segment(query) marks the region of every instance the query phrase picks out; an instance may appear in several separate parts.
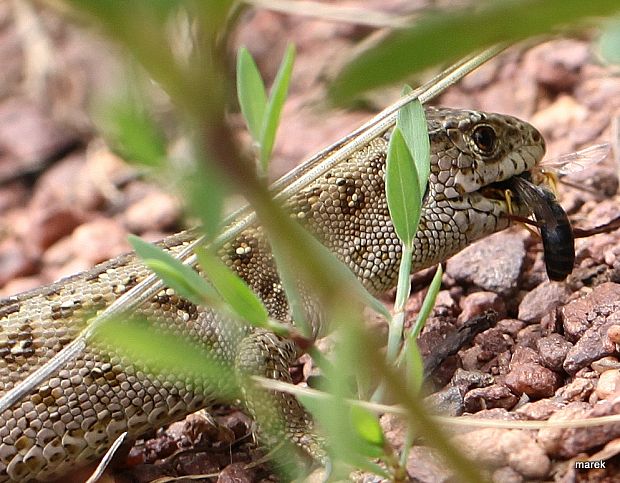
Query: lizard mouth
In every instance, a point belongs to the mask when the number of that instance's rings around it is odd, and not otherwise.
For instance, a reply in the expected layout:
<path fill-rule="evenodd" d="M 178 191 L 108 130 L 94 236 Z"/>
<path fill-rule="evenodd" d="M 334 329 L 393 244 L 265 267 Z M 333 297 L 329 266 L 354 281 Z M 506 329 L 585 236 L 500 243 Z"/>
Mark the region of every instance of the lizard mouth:
<path fill-rule="evenodd" d="M 528 184 L 538 185 L 541 182 L 533 183 L 532 171 L 526 171 L 499 182 L 494 182 L 480 189 L 480 193 L 486 198 L 498 201 L 506 201 L 513 204 L 522 205 L 527 208 L 531 208 L 528 211 L 532 214 L 532 203 L 523 199 L 524 195 L 522 187 L 524 181 Z M 551 186 L 543 181 L 540 187 L 553 190 Z"/>
<path fill-rule="evenodd" d="M 554 187 L 549 183 L 543 180 L 533 181 L 532 171 L 524 171 L 505 180 L 492 183 L 480 189 L 480 194 L 485 198 L 500 206 L 506 217 L 514 221 L 539 227 L 541 217 L 536 215 L 541 209 L 548 210 L 540 207 L 552 204 L 547 197 L 539 195 L 543 192 L 549 192 L 554 199 L 553 193 L 555 192 Z M 537 221 L 529 219 L 533 214 Z M 551 219 L 550 214 L 544 218 Z"/>
<path fill-rule="evenodd" d="M 507 191 L 511 191 L 512 185 L 511 178 L 500 182 L 495 182 L 488 185 L 480 189 L 480 193 L 486 198 L 499 201 L 506 200 L 507 196 Z"/>
<path fill-rule="evenodd" d="M 516 211 L 518 215 L 524 214 L 523 211 L 529 211 L 526 204 L 522 202 L 518 192 L 515 188 L 515 178 L 521 177 L 519 178 L 531 179 L 530 172 L 526 171 L 526 172 L 513 176 L 505 180 L 487 185 L 480 189 L 481 196 L 493 201 L 504 202 L 506 205 L 507 211 L 510 215 L 514 211 Z"/>

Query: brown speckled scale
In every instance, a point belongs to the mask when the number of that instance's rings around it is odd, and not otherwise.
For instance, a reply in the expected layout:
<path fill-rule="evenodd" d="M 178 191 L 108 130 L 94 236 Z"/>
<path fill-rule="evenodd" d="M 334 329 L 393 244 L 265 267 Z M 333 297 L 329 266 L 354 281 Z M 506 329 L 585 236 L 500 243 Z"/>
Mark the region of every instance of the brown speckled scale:
<path fill-rule="evenodd" d="M 172 372 L 149 373 L 143 360 L 131 360 L 111 347 L 91 344 L 86 351 L 0 417 L 0 481 L 51 480 L 100 457 L 121 433 L 127 430 L 131 439 L 215 402 L 228 381 L 201 380 L 198 374 L 184 375 Z M 413 271 L 441 262 L 473 241 L 507 227 L 506 202 L 485 197 L 478 189 L 532 168 L 544 155 L 544 143 L 539 133 L 528 124 L 507 116 L 445 109 L 427 109 L 432 154 L 430 182 L 415 243 Z M 384 173 L 388 134 L 376 139 L 289 199 L 287 205 L 292 215 L 325 243 L 355 274 L 370 291 L 376 294 L 395 286 L 401 253 L 400 244 L 392 228 L 385 198 Z M 52 357 L 78 334 L 90 318 L 148 275 L 148 270 L 130 253 L 45 287 L 0 301 L 0 393 L 4 393 Z M 171 289 L 163 290 L 138 311 L 149 318 L 155 331 L 185 337 L 212 358 L 233 367 L 238 375 L 256 374 L 289 381 L 288 367 L 298 353 L 293 343 L 264 330 L 250 329 L 223 318 L 207 307 L 200 307 L 181 299 Z M 274 318 L 290 323 L 288 306 L 261 229 L 252 226 L 222 248 L 220 255 L 259 295 Z M 286 437 L 314 456 L 321 456 L 321 447 L 312 430 L 312 422 L 294 398 L 280 393 L 275 408 L 284 417 Z M 472 134 L 480 124 L 492 127 L 498 139 L 492 151 L 486 154 L 476 147 Z M 168 238 L 161 243 L 173 254 L 193 237 L 188 231 Z M 320 332 L 321 321 L 315 306 L 307 301 L 316 333 Z M 261 398 L 245 393 L 250 411 L 259 412 Z M 526 214 L 523 208 L 516 206 L 517 213 Z"/>

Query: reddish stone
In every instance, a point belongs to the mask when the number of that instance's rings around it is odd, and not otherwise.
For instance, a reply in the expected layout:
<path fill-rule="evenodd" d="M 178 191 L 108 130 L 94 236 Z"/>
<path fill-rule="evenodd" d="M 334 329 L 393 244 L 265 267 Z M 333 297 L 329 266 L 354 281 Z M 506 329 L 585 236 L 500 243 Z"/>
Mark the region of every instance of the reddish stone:
<path fill-rule="evenodd" d="M 572 344 L 564 339 L 564 337 L 559 334 L 551 334 L 548 336 L 543 337 L 537 341 L 538 354 L 543 365 L 552 370 L 559 371 L 562 369 L 562 365 L 572 345 Z"/>
<path fill-rule="evenodd" d="M 571 293 L 567 286 L 560 283 L 547 281 L 541 284 L 526 295 L 519 305 L 519 310 L 518 319 L 528 323 L 534 323 L 539 321 L 545 315 L 566 301 Z"/>
<path fill-rule="evenodd" d="M 506 307 L 503 298 L 493 292 L 475 292 L 461 299 L 460 304 L 462 311 L 457 320 L 459 323 L 463 323 L 468 320 L 473 318 L 483 313 L 487 310 L 492 309 L 498 313 L 498 318 L 500 319 L 504 317 L 506 313 Z"/>
<path fill-rule="evenodd" d="M 505 379 L 505 384 L 518 394 L 526 393 L 530 398 L 537 399 L 552 396 L 562 383 L 561 378 L 554 372 L 538 364 L 532 363 L 525 363 L 514 367 Z"/>

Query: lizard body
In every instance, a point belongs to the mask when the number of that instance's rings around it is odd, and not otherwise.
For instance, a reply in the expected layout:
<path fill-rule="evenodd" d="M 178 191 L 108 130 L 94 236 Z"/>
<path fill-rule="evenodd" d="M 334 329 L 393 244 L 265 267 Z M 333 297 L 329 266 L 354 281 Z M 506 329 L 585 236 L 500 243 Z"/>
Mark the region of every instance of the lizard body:
<path fill-rule="evenodd" d="M 203 380 L 195 374 L 185 379 L 172 371 L 149 375 L 141 361 L 130 360 L 112 347 L 92 346 L 0 417 L 0 481 L 50 480 L 101 456 L 120 434 L 127 430 L 130 438 L 137 438 L 146 431 L 171 422 L 215 402 L 222 390 L 218 381 Z M 484 196 L 480 189 L 533 168 L 544 155 L 544 140 L 532 126 L 509 116 L 457 110 L 427 108 L 427 117 L 431 147 L 431 173 L 415 245 L 413 271 L 439 263 L 477 239 L 508 227 L 506 201 Z M 389 133 L 376 139 L 287 200 L 286 209 L 343 261 L 371 293 L 380 293 L 396 285 L 401 247 L 391 223 L 384 192 L 384 171 Z M 91 317 L 150 274 L 134 254 L 127 254 L 51 285 L 0 301 L 0 393 L 6 392 L 55 355 L 83 329 Z M 298 353 L 294 343 L 261 329 L 253 329 L 227 320 L 208 307 L 195 306 L 167 288 L 138 310 L 152 322 L 154 331 L 186 337 L 210 357 L 231 365 L 239 375 L 254 374 L 287 381 L 291 379 L 288 370 Z M 263 301 L 272 318 L 291 323 L 289 308 L 261 226 L 253 225 L 219 250 L 220 258 L 246 281 Z M 294 397 L 277 393 L 276 410 L 283 416 L 285 436 L 312 455 L 322 454 L 320 445 L 312 433 L 312 421 Z M 165 239 L 161 245 L 174 255 L 195 236 L 189 231 Z M 312 300 L 306 303 L 315 336 L 323 332 L 323 322 Z M 528 215 L 527 209 L 517 203 L 512 207 L 516 214 Z"/>

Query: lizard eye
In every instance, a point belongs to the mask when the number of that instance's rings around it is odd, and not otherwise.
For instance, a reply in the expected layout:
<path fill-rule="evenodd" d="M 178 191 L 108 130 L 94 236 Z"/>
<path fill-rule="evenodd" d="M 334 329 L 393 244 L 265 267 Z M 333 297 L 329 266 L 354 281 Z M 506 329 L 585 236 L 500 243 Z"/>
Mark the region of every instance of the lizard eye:
<path fill-rule="evenodd" d="M 494 129 L 490 126 L 486 125 L 479 126 L 473 131 L 472 138 L 477 147 L 484 153 L 492 153 L 496 146 L 497 140 L 497 136 Z"/>

